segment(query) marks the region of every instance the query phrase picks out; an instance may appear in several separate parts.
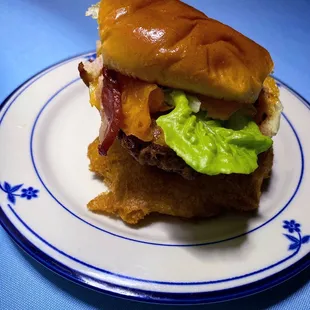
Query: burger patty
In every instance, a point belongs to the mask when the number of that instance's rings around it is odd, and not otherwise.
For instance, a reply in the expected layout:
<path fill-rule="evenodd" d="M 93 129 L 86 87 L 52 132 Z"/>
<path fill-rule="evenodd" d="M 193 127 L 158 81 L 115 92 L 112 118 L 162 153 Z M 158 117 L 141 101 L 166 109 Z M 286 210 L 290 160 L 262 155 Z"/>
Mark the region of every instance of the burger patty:
<path fill-rule="evenodd" d="M 152 142 L 145 142 L 141 140 L 134 136 L 128 136 L 122 131 L 120 131 L 118 137 L 123 148 L 127 149 L 130 154 L 142 165 L 146 165 L 155 166 L 159 168 L 168 172 L 172 172 L 177 173 L 184 177 L 185 179 L 192 180 L 199 174 L 189 166 L 187 165 L 185 161 L 176 154 L 172 149 L 167 146 L 163 146 Z"/>

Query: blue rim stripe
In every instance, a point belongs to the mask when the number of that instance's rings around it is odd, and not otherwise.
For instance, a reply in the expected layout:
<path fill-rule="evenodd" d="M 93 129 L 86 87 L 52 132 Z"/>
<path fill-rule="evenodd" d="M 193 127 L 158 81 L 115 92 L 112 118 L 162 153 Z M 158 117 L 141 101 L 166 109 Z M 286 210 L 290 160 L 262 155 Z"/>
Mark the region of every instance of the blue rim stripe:
<path fill-rule="evenodd" d="M 36 247 L 17 230 L 4 213 L 0 205 L 0 223 L 16 243 L 31 256 L 50 270 L 80 285 L 114 296 L 140 301 L 164 304 L 195 304 L 217 302 L 224 301 L 247 296 L 266 290 L 287 280 L 310 266 L 310 252 L 299 261 L 282 271 L 266 278 L 253 283 L 229 289 L 211 292 L 195 293 L 163 293 L 133 289 L 105 282 L 78 272 L 68 267 L 52 258 Z"/>
<path fill-rule="evenodd" d="M 68 87 L 80 80 L 77 78 L 65 85 L 50 97 L 46 103 L 43 106 L 36 117 L 32 128 L 30 140 L 30 151 L 32 163 L 37 176 L 41 183 L 52 198 L 63 208 L 73 216 L 84 223 L 98 230 L 108 234 L 112 236 L 120 238 L 126 240 L 143 244 L 155 246 L 170 247 L 191 247 L 212 245 L 233 240 L 249 234 L 263 227 L 272 221 L 282 213 L 289 205 L 292 201 L 296 195 L 301 185 L 304 173 L 304 156 L 302 146 L 298 135 L 294 127 L 286 115 L 282 113 L 283 116 L 293 131 L 295 136 L 297 140 L 300 151 L 301 157 L 301 170 L 300 175 L 297 186 L 295 190 L 290 198 L 284 206 L 275 215 L 264 223 L 244 233 L 231 237 L 221 240 L 210 242 L 199 243 L 191 244 L 170 244 L 150 242 L 131 238 L 120 235 L 101 228 L 83 219 L 73 212 L 56 198 L 44 182 L 37 168 L 35 161 L 33 149 L 33 144 L 34 134 L 38 120 L 47 106 L 52 102 L 52 100 Z"/>
<path fill-rule="evenodd" d="M 16 95 L 16 96 L 10 103 L 0 119 L 0 126 L 9 109 L 18 97 L 28 88 L 36 81 L 50 72 L 63 65 L 73 61 L 74 60 L 87 56 L 94 54 L 93 50 L 92 52 L 84 53 L 73 56 L 63 60 L 44 69 L 39 72 L 31 77 L 19 86 L 10 94 L 7 97 L 0 105 L 0 111 L 3 111 L 2 110 L 7 103 Z"/>
<path fill-rule="evenodd" d="M 117 277 L 123 279 L 131 280 L 133 281 L 147 283 L 162 285 L 183 286 L 195 286 L 215 284 L 223 283 L 241 279 L 252 276 L 271 269 L 282 264 L 290 259 L 295 256 L 299 252 L 300 248 L 287 257 L 281 260 L 266 267 L 247 274 L 242 275 L 234 277 L 217 280 L 210 281 L 190 282 L 173 282 L 149 280 L 128 276 L 112 272 L 92 265 L 84 262 L 70 255 L 59 249 L 50 243 L 39 235 L 21 219 L 14 209 L 8 204 L 9 209 L 24 227 L 30 232 L 38 239 L 46 245 L 51 248 L 58 253 L 72 260 L 73 261 L 91 269 L 101 272 L 105 274 Z"/>
<path fill-rule="evenodd" d="M 278 83 L 279 84 L 289 92 L 300 100 L 303 104 L 305 106 L 310 110 L 310 103 L 302 96 L 297 92 L 290 87 L 284 82 L 280 79 L 274 75 L 273 76 L 273 77 Z"/>

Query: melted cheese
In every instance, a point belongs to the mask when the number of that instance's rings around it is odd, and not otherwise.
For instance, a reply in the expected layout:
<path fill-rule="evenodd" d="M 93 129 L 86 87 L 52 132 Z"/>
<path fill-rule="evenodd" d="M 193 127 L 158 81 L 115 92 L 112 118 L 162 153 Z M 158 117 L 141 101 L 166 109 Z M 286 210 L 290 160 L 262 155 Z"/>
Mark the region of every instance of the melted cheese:
<path fill-rule="evenodd" d="M 90 97 L 89 101 L 91 105 L 91 106 L 95 106 L 99 111 L 100 109 L 100 100 L 98 100 L 96 93 L 97 93 L 98 81 L 94 81 L 94 82 L 89 83 L 89 93 Z"/>
<path fill-rule="evenodd" d="M 122 107 L 124 119 L 122 129 L 126 135 L 133 135 L 144 141 L 151 141 L 153 137 L 151 125 L 151 114 L 160 111 L 165 107 L 164 102 L 164 96 L 163 92 L 156 84 L 152 84 L 127 77 L 121 75 L 120 79 L 122 90 Z"/>
<path fill-rule="evenodd" d="M 252 104 L 245 104 L 237 102 L 231 101 L 226 101 L 219 99 L 212 98 L 204 96 L 198 96 L 198 97 L 201 102 L 201 110 L 203 110 L 207 111 L 208 117 L 215 119 L 224 120 L 225 120 L 229 119 L 232 115 L 232 114 L 241 109 L 247 110 L 248 114 L 252 114 L 256 112 Z"/>

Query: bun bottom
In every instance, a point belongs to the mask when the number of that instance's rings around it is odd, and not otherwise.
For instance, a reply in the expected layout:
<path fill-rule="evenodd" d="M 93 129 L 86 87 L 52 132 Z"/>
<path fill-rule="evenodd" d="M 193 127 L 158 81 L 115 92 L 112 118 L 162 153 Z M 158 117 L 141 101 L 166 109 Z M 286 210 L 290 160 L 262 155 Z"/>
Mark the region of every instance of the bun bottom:
<path fill-rule="evenodd" d="M 102 193 L 88 203 L 88 209 L 94 212 L 119 217 L 128 224 L 136 224 L 150 213 L 158 213 L 185 218 L 203 218 L 217 215 L 226 210 L 251 211 L 258 208 L 260 199 L 263 181 L 270 176 L 273 162 L 273 150 L 271 149 L 259 155 L 259 167 L 250 175 L 237 174 L 210 176 L 201 174 L 194 180 L 186 180 L 181 176 L 175 173 L 169 173 L 154 167 L 140 165 L 120 144 L 117 139 L 104 157 L 98 154 L 98 138 L 89 145 L 88 154 L 90 161 L 90 169 L 103 179 L 110 191 Z"/>

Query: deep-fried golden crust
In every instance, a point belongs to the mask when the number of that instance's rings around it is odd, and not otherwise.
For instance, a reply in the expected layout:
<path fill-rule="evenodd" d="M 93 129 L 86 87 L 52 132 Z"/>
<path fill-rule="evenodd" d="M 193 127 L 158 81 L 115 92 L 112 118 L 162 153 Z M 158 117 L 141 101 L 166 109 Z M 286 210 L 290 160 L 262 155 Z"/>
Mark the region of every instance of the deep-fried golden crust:
<path fill-rule="evenodd" d="M 155 167 L 143 166 L 134 160 L 120 145 L 118 140 L 113 144 L 106 157 L 98 156 L 98 139 L 89 145 L 88 154 L 90 161 L 90 170 L 102 177 L 111 192 L 101 194 L 88 203 L 88 209 L 92 211 L 121 217 L 123 221 L 135 225 L 147 215 L 154 212 L 186 218 L 214 216 L 226 209 L 233 209 L 246 211 L 258 209 L 261 192 L 262 181 L 270 175 L 273 159 L 273 153 L 272 149 L 259 156 L 259 168 L 250 175 L 243 175 L 237 174 L 212 176 L 202 175 L 193 181 L 187 180 L 176 174 L 165 172 Z"/>

